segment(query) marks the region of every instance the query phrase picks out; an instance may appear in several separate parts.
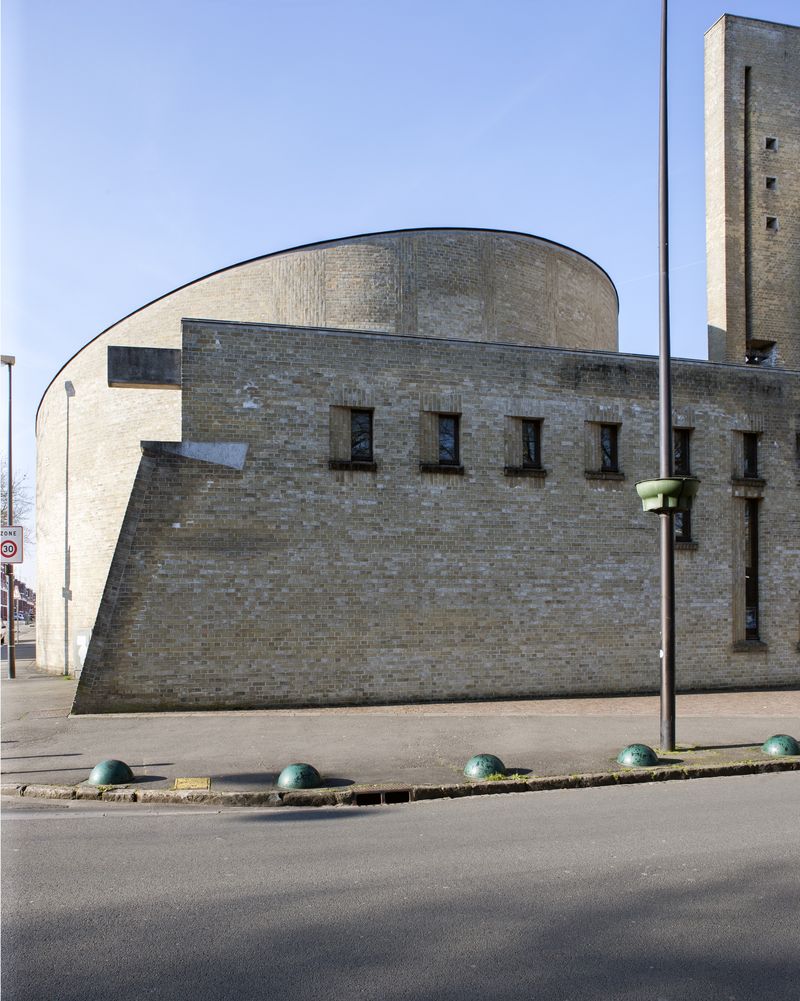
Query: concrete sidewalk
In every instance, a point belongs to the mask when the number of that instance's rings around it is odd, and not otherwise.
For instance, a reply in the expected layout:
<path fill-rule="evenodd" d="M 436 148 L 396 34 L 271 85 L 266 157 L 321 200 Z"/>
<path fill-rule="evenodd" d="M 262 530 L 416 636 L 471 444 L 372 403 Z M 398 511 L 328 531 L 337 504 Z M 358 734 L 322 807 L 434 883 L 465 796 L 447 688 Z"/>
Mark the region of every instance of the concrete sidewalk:
<path fill-rule="evenodd" d="M 5 786 L 32 784 L 71 786 L 85 781 L 93 765 L 106 758 L 121 758 L 133 768 L 139 789 L 172 789 L 179 778 L 209 778 L 212 792 L 274 792 L 277 776 L 286 763 L 308 761 L 321 771 L 326 784 L 343 790 L 351 785 L 400 787 L 462 784 L 464 763 L 475 753 L 490 752 L 501 757 L 509 772 L 534 777 L 619 773 L 616 756 L 624 745 L 638 741 L 656 747 L 659 737 L 657 696 L 559 699 L 385 707 L 68 716 L 76 682 L 36 672 L 32 632 L 22 636 L 17 652 L 17 679 L 2 679 L 2 781 Z M 662 765 L 675 770 L 698 767 L 701 771 L 735 762 L 771 761 L 758 748 L 773 733 L 788 733 L 800 739 L 800 690 L 678 695 L 677 723 L 678 753 L 662 756 Z"/>

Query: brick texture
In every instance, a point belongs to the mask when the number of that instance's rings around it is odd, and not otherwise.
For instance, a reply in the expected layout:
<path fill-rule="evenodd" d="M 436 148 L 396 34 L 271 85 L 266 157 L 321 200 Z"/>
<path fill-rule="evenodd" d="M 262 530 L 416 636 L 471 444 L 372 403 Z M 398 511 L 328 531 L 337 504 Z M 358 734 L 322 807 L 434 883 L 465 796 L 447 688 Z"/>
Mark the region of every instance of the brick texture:
<path fill-rule="evenodd" d="M 251 446 L 242 472 L 180 458 L 143 458 L 77 695 L 76 710 L 361 704 L 652 690 L 658 686 L 658 518 L 642 512 L 633 484 L 657 468 L 657 365 L 653 358 L 242 324 L 187 321 L 184 326 L 184 439 L 247 441 Z M 674 366 L 675 404 L 679 422 L 692 425 L 693 472 L 703 481 L 692 524 L 697 547 L 677 552 L 678 685 L 688 689 L 798 683 L 800 524 L 795 437 L 800 394 L 798 373 L 682 361 Z M 757 650 L 736 651 L 734 601 L 744 602 L 733 581 L 742 510 L 731 479 L 731 435 L 756 423 L 761 431 L 762 641 Z M 331 406 L 367 399 L 374 408 L 376 472 L 329 470 Z M 420 473 L 421 414 L 444 403 L 460 411 L 463 477 Z M 542 419 L 545 481 L 504 476 L 508 416 Z M 621 481 L 585 477 L 586 424 L 611 415 L 619 424 Z"/>
<path fill-rule="evenodd" d="M 190 317 L 376 330 L 433 337 L 609 349 L 617 347 L 617 297 L 610 279 L 600 267 L 573 250 L 535 237 L 491 231 L 417 230 L 350 238 L 277 254 L 225 269 L 168 294 L 128 316 L 94 339 L 66 364 L 45 393 L 37 417 L 37 470 L 38 654 L 40 666 L 55 672 L 80 672 L 139 461 L 141 440 L 180 440 L 181 404 L 179 394 L 168 390 L 112 389 L 107 386 L 107 347 L 181 348 L 181 318 Z M 244 406 L 257 406 L 246 380 L 238 389 Z"/>
<path fill-rule="evenodd" d="M 713 360 L 743 363 L 748 341 L 776 343 L 770 364 L 800 370 L 800 111 L 800 28 L 725 15 L 705 35 L 705 99 L 709 353 Z M 767 217 L 777 218 L 777 229 L 767 229 Z M 767 187 L 766 178 L 775 178 L 774 187 Z M 767 139 L 775 140 L 774 149 L 767 148 Z"/>

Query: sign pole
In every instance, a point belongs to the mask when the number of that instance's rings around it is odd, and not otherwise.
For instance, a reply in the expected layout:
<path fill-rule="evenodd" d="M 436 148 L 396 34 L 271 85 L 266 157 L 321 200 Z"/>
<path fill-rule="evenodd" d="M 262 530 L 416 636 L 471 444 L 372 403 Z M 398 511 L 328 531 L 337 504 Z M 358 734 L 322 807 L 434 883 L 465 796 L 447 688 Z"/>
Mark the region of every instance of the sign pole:
<path fill-rule="evenodd" d="M 9 526 L 13 525 L 13 482 L 12 437 L 12 368 L 16 359 L 12 356 L 2 356 L 2 363 L 8 365 L 8 452 L 7 475 L 7 522 Z M 14 573 L 13 564 L 9 562 L 7 566 L 7 585 L 8 589 L 7 598 L 7 635 L 8 679 L 15 679 L 16 675 L 15 652 L 14 589 Z"/>

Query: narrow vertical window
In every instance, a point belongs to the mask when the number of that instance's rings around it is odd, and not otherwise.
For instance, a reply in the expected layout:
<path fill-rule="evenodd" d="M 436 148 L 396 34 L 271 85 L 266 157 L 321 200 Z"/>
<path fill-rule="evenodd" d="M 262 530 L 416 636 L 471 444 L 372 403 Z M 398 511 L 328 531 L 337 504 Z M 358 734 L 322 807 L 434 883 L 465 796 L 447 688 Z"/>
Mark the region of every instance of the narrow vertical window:
<path fill-rule="evenodd" d="M 618 472 L 618 429 L 617 425 L 609 424 L 600 424 L 600 448 L 601 470 L 605 472 Z"/>
<path fill-rule="evenodd" d="M 440 465 L 459 465 L 460 461 L 459 452 L 459 416 L 450 414 L 438 414 L 438 461 Z"/>
<path fill-rule="evenodd" d="M 758 574 L 759 552 L 759 526 L 758 522 L 759 508 L 759 501 L 755 499 L 747 499 L 745 503 L 744 521 L 745 541 L 745 637 L 749 640 L 759 640 L 759 581 Z"/>
<path fill-rule="evenodd" d="M 675 428 L 673 433 L 674 449 L 674 471 L 676 475 L 690 475 L 691 467 L 690 442 L 690 430 L 683 428 Z"/>
<path fill-rule="evenodd" d="M 522 424 L 523 468 L 542 469 L 541 452 L 541 420 L 522 420 Z"/>
<path fill-rule="evenodd" d="M 691 519 L 691 512 L 687 511 L 678 511 L 673 515 L 674 537 L 676 542 L 684 542 L 682 543 L 692 542 Z"/>
<path fill-rule="evenodd" d="M 753 432 L 742 432 L 743 461 L 743 476 L 746 478 L 757 478 L 759 474 L 758 467 L 758 434 Z"/>
<path fill-rule="evenodd" d="M 351 461 L 366 462 L 373 462 L 373 414 L 372 410 L 350 409 L 350 422 L 351 442 L 350 455 Z"/>

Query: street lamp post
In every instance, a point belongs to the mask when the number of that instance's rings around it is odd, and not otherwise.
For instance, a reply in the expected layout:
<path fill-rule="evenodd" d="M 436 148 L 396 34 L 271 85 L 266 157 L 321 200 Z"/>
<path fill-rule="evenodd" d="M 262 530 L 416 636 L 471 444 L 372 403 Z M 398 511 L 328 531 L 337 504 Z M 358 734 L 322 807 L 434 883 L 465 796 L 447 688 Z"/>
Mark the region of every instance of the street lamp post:
<path fill-rule="evenodd" d="M 13 525 L 13 467 L 12 444 L 12 369 L 15 363 L 15 356 L 3 355 L 0 358 L 1 363 L 8 366 L 8 450 L 7 473 L 7 518 L 9 526 Z M 14 609 L 14 566 L 11 562 L 6 565 L 7 579 L 7 635 L 8 677 L 13 680 L 16 676 L 15 665 L 15 632 Z"/>
<path fill-rule="evenodd" d="M 669 296 L 668 197 L 667 4 L 667 0 L 662 0 L 659 138 L 659 320 L 659 476 L 663 479 L 673 476 L 672 392 L 671 381 Z M 659 513 L 660 529 L 661 604 L 661 660 L 660 745 L 663 750 L 671 751 L 675 750 L 675 598 L 673 510 L 667 509 Z"/>
<path fill-rule="evenodd" d="M 675 581 L 674 566 L 674 514 L 691 510 L 700 481 L 694 476 L 674 474 L 673 428 L 670 344 L 669 295 L 667 97 L 667 0 L 662 0 L 659 136 L 659 478 L 637 481 L 636 488 L 645 510 L 658 514 L 660 525 L 660 572 L 661 584 L 660 625 L 661 629 L 660 746 L 663 751 L 675 751 L 676 681 Z"/>

